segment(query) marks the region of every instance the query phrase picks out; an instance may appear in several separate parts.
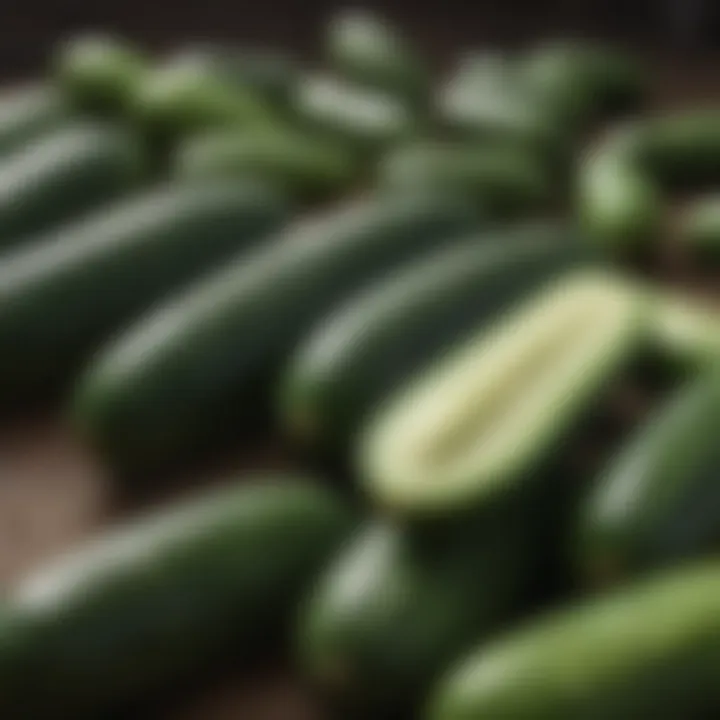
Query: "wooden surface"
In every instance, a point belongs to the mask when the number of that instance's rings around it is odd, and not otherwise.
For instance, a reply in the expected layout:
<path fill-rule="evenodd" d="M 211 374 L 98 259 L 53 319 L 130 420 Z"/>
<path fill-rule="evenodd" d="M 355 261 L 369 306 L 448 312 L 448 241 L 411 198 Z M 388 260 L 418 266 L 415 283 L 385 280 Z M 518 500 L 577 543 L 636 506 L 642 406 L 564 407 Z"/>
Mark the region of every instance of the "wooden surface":
<path fill-rule="evenodd" d="M 24 573 L 96 532 L 106 525 L 136 511 L 139 503 L 119 503 L 113 488 L 94 461 L 57 419 L 55 410 L 50 409 L 0 427 L 0 584 L 7 585 Z M 213 682 L 199 682 L 198 687 L 178 688 L 173 703 L 159 709 L 148 710 L 148 718 L 171 720 L 319 720 L 322 714 L 298 683 L 285 673 L 264 673 L 252 678 L 230 674 Z M 672 106 L 709 98 L 720 101 L 717 77 L 718 59 L 705 58 L 697 61 L 656 63 L 653 75 L 656 87 Z M 180 480 L 166 492 L 173 495 L 181 488 L 200 485 L 235 470 L 284 465 L 287 461 L 283 449 L 271 442 L 265 447 L 247 449 L 237 448 L 227 462 L 199 477 Z M 151 499 L 161 503 L 163 495 Z"/>

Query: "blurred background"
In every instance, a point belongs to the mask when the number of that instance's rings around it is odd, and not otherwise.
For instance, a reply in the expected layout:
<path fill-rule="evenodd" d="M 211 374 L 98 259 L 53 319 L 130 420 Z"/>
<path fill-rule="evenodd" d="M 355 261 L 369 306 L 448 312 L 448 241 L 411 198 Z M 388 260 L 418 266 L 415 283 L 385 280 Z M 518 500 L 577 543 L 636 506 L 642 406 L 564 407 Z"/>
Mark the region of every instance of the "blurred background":
<path fill-rule="evenodd" d="M 361 3 L 366 7 L 380 9 L 392 19 L 399 21 L 440 58 L 459 46 L 475 46 L 482 43 L 512 44 L 539 36 L 567 36 L 596 37 L 628 42 L 645 51 L 682 61 L 716 51 L 720 43 L 720 4 L 715 0 L 525 0 L 417 2 L 413 0 L 379 0 Z M 181 2 L 134 0 L 112 3 L 89 0 L 27 0 L 5 4 L 0 31 L 0 71 L 5 77 L 29 74 L 42 65 L 49 46 L 65 34 L 87 29 L 101 29 L 126 34 L 155 48 L 163 48 L 186 36 L 228 40 L 242 39 L 288 46 L 307 57 L 312 58 L 322 20 L 341 4 L 327 0 L 275 0 L 271 2 L 241 3 L 228 0 Z"/>

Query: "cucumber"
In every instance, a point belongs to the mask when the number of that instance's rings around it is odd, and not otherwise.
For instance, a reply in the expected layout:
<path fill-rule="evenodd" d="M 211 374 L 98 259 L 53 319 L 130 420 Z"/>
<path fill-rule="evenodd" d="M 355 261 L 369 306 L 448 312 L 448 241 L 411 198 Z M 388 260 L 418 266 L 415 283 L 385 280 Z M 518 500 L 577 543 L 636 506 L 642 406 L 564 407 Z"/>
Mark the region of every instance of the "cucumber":
<path fill-rule="evenodd" d="M 95 124 L 79 123 L 44 136 L 7 158 L 0 168 L 0 248 L 24 241 L 30 235 L 82 214 L 96 206 L 115 198 L 138 184 L 143 174 L 142 152 L 135 138 L 121 130 Z"/>
<path fill-rule="evenodd" d="M 614 252 L 642 249 L 654 238 L 660 227 L 663 216 L 661 193 L 653 179 L 639 166 L 636 157 L 639 131 L 636 125 L 626 125 L 609 132 L 598 145 L 591 148 L 581 161 L 577 179 L 576 198 L 578 219 L 590 238 Z"/>
<path fill-rule="evenodd" d="M 465 194 L 481 203 L 491 216 L 506 218 L 536 212 L 551 200 L 552 179 L 543 163 L 534 155 L 521 148 L 513 147 L 488 147 L 481 143 L 426 141 L 417 141 L 391 150 L 381 162 L 378 171 L 380 185 L 391 190 L 408 188 L 437 189 L 450 188 L 454 191 Z"/>
<path fill-rule="evenodd" d="M 304 126 L 344 142 L 359 152 L 373 151 L 414 135 L 420 130 L 421 121 L 403 101 L 389 93 L 352 84 L 326 72 L 316 72 L 301 79 L 295 89 L 293 107 L 298 119 Z"/>
<path fill-rule="evenodd" d="M 440 360 L 408 380 L 386 400 L 361 431 L 356 451 L 357 472 L 367 493 L 379 506 L 409 517 L 434 517 L 501 507 L 511 498 L 521 497 L 535 487 L 543 467 L 604 390 L 646 342 L 645 299 L 622 279 L 604 271 L 575 270 L 564 274 L 506 311 L 490 328 L 484 322 L 449 350 Z"/>
<path fill-rule="evenodd" d="M 216 127 L 264 127 L 273 123 L 275 119 L 272 107 L 259 91 L 247 84 L 240 83 L 228 69 L 217 62 L 209 62 L 191 53 L 182 53 L 172 57 L 144 77 L 134 97 L 132 111 L 135 118 L 152 138 L 172 141 L 187 134 Z"/>
<path fill-rule="evenodd" d="M 55 54 L 52 71 L 59 87 L 71 103 L 80 110 L 111 115 L 125 115 L 141 81 L 149 70 L 150 62 L 143 52 L 129 43 L 114 36 L 92 34 L 73 37 L 58 47 Z"/>
<path fill-rule="evenodd" d="M 720 109 L 710 107 L 681 112 L 675 111 L 647 119 L 644 123 L 642 137 L 641 161 L 651 176 L 666 187 L 683 189 L 720 183 Z"/>
<path fill-rule="evenodd" d="M 683 374 L 690 374 L 703 371 L 708 367 L 720 361 L 720 308 L 713 303 L 666 289 L 650 292 L 652 307 L 652 337 L 655 356 L 663 363 Z"/>
<path fill-rule="evenodd" d="M 388 520 L 380 519 L 365 523 L 322 575 L 302 609 L 298 625 L 297 656 L 305 675 L 342 706 L 352 708 L 360 717 L 398 717 L 401 712 L 415 709 L 426 695 L 429 686 L 453 659 L 480 637 L 492 635 L 516 613 L 525 599 L 525 551 L 513 530 L 465 528 L 419 533 Z"/>
<path fill-rule="evenodd" d="M 7 89 L 0 94 L 0 156 L 4 156 L 69 123 L 69 110 L 58 92 L 51 87 L 41 83 L 34 82 Z"/>
<path fill-rule="evenodd" d="M 254 93 L 275 107 L 286 107 L 297 78 L 298 72 L 292 59 L 284 53 L 273 48 L 257 46 L 239 46 L 205 42 L 181 47 L 168 62 L 180 65 L 189 66 L 194 65 L 205 70 L 212 75 L 221 77 L 231 83 Z"/>
<path fill-rule="evenodd" d="M 297 605 L 318 572 L 355 523 L 346 506 L 308 477 L 277 475 L 257 475 L 179 502 L 120 525 L 33 573 L 8 593 L 0 620 L 0 665 L 3 669 L 0 708 L 6 717 L 104 717 L 145 693 L 183 681 L 227 652 L 251 660 L 278 631 Z"/>
<path fill-rule="evenodd" d="M 496 314 L 570 266 L 589 264 L 594 257 L 586 243 L 580 242 L 571 228 L 557 223 L 530 223 L 510 229 L 498 229 L 472 236 L 455 247 L 440 250 L 405 267 L 397 275 L 377 282 L 326 317 L 299 347 L 288 364 L 280 384 L 279 405 L 282 425 L 289 437 L 316 448 L 346 448 L 368 415 L 407 377 L 412 376 L 470 329 L 493 319 Z"/>
<path fill-rule="evenodd" d="M 499 60 L 494 54 L 474 61 L 472 69 L 462 68 L 440 89 L 436 98 L 436 111 L 443 125 L 454 135 L 479 141 L 485 141 L 492 146 L 499 144 L 514 146 L 519 145 L 554 163 L 561 157 L 566 140 L 549 120 L 543 107 L 532 99 L 519 84 L 513 66 Z"/>
<path fill-rule="evenodd" d="M 341 145 L 326 138 L 294 130 L 253 132 L 248 130 L 232 131 L 227 130 L 211 132 L 189 139 L 180 145 L 175 161 L 175 175 L 201 181 L 209 178 L 222 177 L 256 177 L 282 189 L 301 200 L 321 199 L 345 189 L 351 185 L 357 176 L 357 162 L 353 155 Z"/>
<path fill-rule="evenodd" d="M 646 94 L 645 89 L 646 82 L 643 70 L 633 58 L 615 48 L 597 46 L 592 44 L 567 41 L 553 41 L 536 46 L 519 64 L 518 73 L 522 85 L 533 98 L 547 109 L 557 122 L 571 130 L 582 131 L 595 119 L 639 108 Z"/>
<path fill-rule="evenodd" d="M 717 258 L 720 254 L 720 195 L 711 195 L 697 200 L 684 210 L 679 222 L 678 233 L 680 242 L 699 255 L 710 258 Z"/>
<path fill-rule="evenodd" d="M 229 181 L 159 187 L 113 204 L 78 221 L 57 228 L 21 248 L 6 253 L 0 268 L 0 345 L 4 346 L 0 366 L 5 374 L 4 398 L 36 393 L 65 382 L 99 342 L 165 294 L 259 240 L 280 225 L 286 214 L 285 203 L 274 192 L 246 183 Z"/>
<path fill-rule="evenodd" d="M 256 426 L 271 400 L 269 387 L 290 351 L 321 316 L 373 278 L 390 272 L 407 259 L 456 241 L 479 222 L 476 210 L 462 201 L 445 196 L 395 199 L 381 197 L 359 201 L 296 222 L 256 254 L 241 256 L 229 266 L 169 300 L 117 340 L 91 366 L 76 392 L 73 415 L 88 437 L 120 465 L 142 467 L 182 457 L 210 440 L 235 431 L 235 419 L 242 416 Z"/>
<path fill-rule="evenodd" d="M 571 607 L 559 609 L 492 642 L 482 644 L 456 663 L 435 689 L 422 717 L 428 720 L 466 720 L 485 717 L 506 720 L 594 720 L 598 719 L 635 720 L 642 717 L 667 719 L 706 717 L 707 710 L 718 711 L 717 670 L 720 659 L 720 606 L 717 601 L 720 590 L 720 565 L 716 562 L 699 563 L 653 577 Z"/>
<path fill-rule="evenodd" d="M 328 61 L 333 69 L 353 82 L 395 93 L 411 100 L 419 100 L 426 94 L 429 86 L 429 73 L 417 50 L 408 37 L 397 28 L 392 26 L 388 19 L 366 10 L 344 9 L 335 14 L 327 25 L 325 42 Z"/>
<path fill-rule="evenodd" d="M 714 550 L 720 540 L 720 491 L 717 480 L 720 469 L 720 446 L 717 441 L 717 428 L 720 421 L 720 372 L 711 371 L 684 384 L 668 402 L 610 462 L 594 486 L 582 509 L 579 524 L 579 567 L 583 577 L 593 582 L 614 582 L 641 573 L 676 564 Z"/>

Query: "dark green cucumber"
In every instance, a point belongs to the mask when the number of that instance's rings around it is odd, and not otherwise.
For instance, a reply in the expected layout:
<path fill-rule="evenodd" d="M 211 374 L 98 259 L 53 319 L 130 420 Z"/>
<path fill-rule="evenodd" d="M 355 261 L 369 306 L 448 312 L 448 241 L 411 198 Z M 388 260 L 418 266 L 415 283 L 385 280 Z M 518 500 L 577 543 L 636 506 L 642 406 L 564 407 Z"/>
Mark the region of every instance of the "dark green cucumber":
<path fill-rule="evenodd" d="M 389 91 L 412 100 L 417 100 L 423 97 L 429 86 L 429 73 L 416 48 L 407 36 L 391 24 L 388 19 L 365 10 L 345 9 L 335 14 L 328 23 L 326 35 L 326 51 L 329 62 L 335 70 L 352 81 Z"/>
<path fill-rule="evenodd" d="M 263 127 L 274 122 L 274 113 L 269 103 L 258 90 L 248 84 L 239 83 L 235 76 L 224 66 L 191 53 L 182 53 L 172 57 L 144 77 L 138 88 L 133 101 L 133 112 L 136 119 L 153 138 L 173 139 L 184 134 L 221 126 Z"/>
<path fill-rule="evenodd" d="M 287 215 L 284 202 L 273 191 L 238 181 L 219 181 L 162 187 L 107 206 L 77 222 L 66 224 L 16 250 L 5 253 L 0 268 L 0 344 L 4 349 L 0 363 L 6 381 L 1 395 L 35 393 L 67 380 L 90 351 L 110 334 L 172 290 L 252 244 L 277 228 Z"/>
<path fill-rule="evenodd" d="M 451 248 L 443 249 L 404 267 L 398 275 L 377 282 L 324 319 L 299 348 L 289 363 L 280 388 L 280 416 L 288 435 L 314 447 L 345 447 L 368 415 L 389 393 L 468 331 L 494 318 L 496 314 L 571 266 L 589 264 L 596 258 L 570 227 L 554 223 L 531 223 L 510 229 L 489 230 Z"/>
<path fill-rule="evenodd" d="M 273 106 L 280 107 L 286 106 L 297 78 L 298 71 L 292 59 L 286 54 L 274 48 L 255 46 L 239 46 L 205 42 L 184 46 L 167 62 L 181 65 L 202 68 L 212 75 L 226 80 L 231 84 L 255 93 Z"/>
<path fill-rule="evenodd" d="M 668 289 L 650 289 L 649 295 L 652 309 L 652 342 L 655 356 L 664 364 L 683 374 L 691 374 L 702 371 L 720 361 L 720 307 L 715 303 L 679 293 Z"/>
<path fill-rule="evenodd" d="M 518 73 L 524 88 L 537 102 L 545 107 L 556 121 L 569 129 L 583 130 L 587 128 L 590 122 L 602 117 L 638 108 L 645 96 L 645 77 L 642 69 L 633 58 L 614 48 L 601 47 L 596 45 L 566 41 L 554 41 L 535 48 L 519 63 Z"/>
<path fill-rule="evenodd" d="M 378 505 L 408 516 L 433 516 L 473 512 L 504 505 L 507 500 L 533 491 L 541 472 L 608 385 L 635 356 L 646 341 L 645 299 L 624 279 L 602 270 L 571 270 L 505 311 L 492 326 L 481 322 L 438 360 L 412 377 L 384 401 L 362 429 L 356 451 L 358 473 L 365 489 Z"/>
<path fill-rule="evenodd" d="M 8 593 L 0 620 L 0 665 L 3 681 L 0 687 L 0 709 L 5 717 L 105 717 L 141 695 L 183 680 L 227 653 L 249 661 L 281 630 L 319 571 L 355 523 L 349 511 L 332 495 L 309 478 L 279 475 L 257 475 L 180 502 L 117 527 L 31 575 Z"/>
<path fill-rule="evenodd" d="M 645 247 L 655 236 L 661 225 L 663 217 L 662 198 L 660 190 L 653 178 L 639 165 L 636 154 L 642 130 L 634 125 L 627 125 L 613 130 L 587 152 L 582 159 L 578 173 L 576 192 L 576 203 L 579 220 L 590 238 L 614 251 L 620 251 Z"/>
<path fill-rule="evenodd" d="M 69 111 L 59 93 L 49 86 L 39 83 L 31 83 L 6 90 L 0 94 L 0 155 L 4 156 L 8 153 L 18 150 L 29 143 L 69 122 Z"/>
<path fill-rule="evenodd" d="M 109 456 L 138 465 L 172 460 L 212 437 L 237 431 L 231 418 L 243 417 L 257 423 L 270 401 L 270 386 L 287 355 L 319 318 L 367 282 L 393 270 L 409 258 L 456 241 L 477 224 L 477 212 L 465 202 L 445 196 L 397 199 L 381 198 L 360 201 L 296 222 L 253 256 L 245 255 L 188 291 L 176 295 L 108 348 L 82 381 L 74 402 L 76 419 Z"/>
<path fill-rule="evenodd" d="M 585 599 L 581 605 L 554 611 L 551 615 L 515 630 L 491 643 L 484 643 L 452 667 L 436 689 L 422 717 L 426 720 L 471 720 L 489 718 L 508 720 L 624 720 L 714 717 L 718 710 L 717 675 L 720 664 L 720 564 L 713 562 L 688 566 L 630 585 L 599 598 Z"/>
<path fill-rule="evenodd" d="M 681 112 L 671 112 L 644 120 L 640 155 L 643 166 L 652 177 L 668 188 L 683 188 L 716 184 L 720 181 L 720 109 L 710 107 Z"/>
<path fill-rule="evenodd" d="M 301 614 L 298 630 L 298 654 L 304 673 L 339 705 L 354 710 L 359 717 L 398 717 L 398 713 L 415 709 L 447 664 L 479 638 L 493 634 L 517 612 L 525 598 L 526 583 L 525 550 L 516 534 L 518 526 L 484 529 L 466 527 L 419 533 L 386 520 L 375 520 L 362 527 L 348 547 L 344 548 L 315 586 Z"/>
<path fill-rule="evenodd" d="M 462 59 L 452 76 L 441 87 L 435 101 L 437 113 L 441 122 L 452 134 L 477 141 L 485 141 L 491 148 L 500 144 L 514 148 L 520 146 L 535 153 L 539 158 L 550 161 L 553 165 L 564 157 L 567 140 L 560 131 L 557 123 L 547 116 L 546 109 L 529 95 L 520 84 L 515 64 L 494 52 Z"/>
<path fill-rule="evenodd" d="M 357 176 L 357 160 L 343 146 L 324 137 L 292 130 L 256 131 L 243 130 L 235 131 L 226 130 L 209 133 L 188 140 L 180 146 L 175 162 L 175 174 L 199 180 L 218 177 L 256 177 L 282 189 L 301 200 L 320 199 L 348 188 Z"/>
<path fill-rule="evenodd" d="M 421 122 L 405 102 L 392 94 L 352 84 L 342 79 L 326 73 L 314 73 L 302 78 L 295 89 L 293 107 L 300 122 L 307 127 L 347 143 L 362 152 L 386 147 L 391 143 L 411 137 L 419 131 Z"/>
<path fill-rule="evenodd" d="M 142 153 L 134 138 L 123 131 L 108 127 L 82 123 L 45 135 L 10 157 L 0 166 L 0 246 L 9 246 L 24 240 L 30 235 L 72 218 L 120 195 L 139 183 L 143 173 Z"/>
<path fill-rule="evenodd" d="M 703 257 L 716 258 L 720 255 L 720 196 L 712 195 L 693 202 L 689 207 L 685 208 L 680 218 L 677 229 L 679 241 L 693 252 Z"/>
<path fill-rule="evenodd" d="M 720 540 L 720 445 L 717 440 L 717 430 L 720 425 L 720 372 L 709 371 L 685 384 L 613 458 L 596 483 L 584 505 L 579 523 L 579 568 L 583 576 L 593 582 L 616 582 L 650 570 L 676 564 L 715 550 Z"/>
<path fill-rule="evenodd" d="M 116 37 L 105 35 L 84 35 L 72 38 L 57 48 L 53 70 L 58 86 L 71 103 L 80 110 L 111 115 L 125 115 L 138 88 L 150 66 L 150 61 L 139 49 Z"/>
<path fill-rule="evenodd" d="M 425 189 L 448 189 L 465 194 L 481 203 L 491 216 L 505 218 L 535 213 L 552 199 L 553 179 L 538 157 L 519 147 L 489 147 L 483 143 L 423 141 L 400 146 L 392 151 L 381 161 L 378 171 L 380 185 L 390 189 L 420 188 Z"/>

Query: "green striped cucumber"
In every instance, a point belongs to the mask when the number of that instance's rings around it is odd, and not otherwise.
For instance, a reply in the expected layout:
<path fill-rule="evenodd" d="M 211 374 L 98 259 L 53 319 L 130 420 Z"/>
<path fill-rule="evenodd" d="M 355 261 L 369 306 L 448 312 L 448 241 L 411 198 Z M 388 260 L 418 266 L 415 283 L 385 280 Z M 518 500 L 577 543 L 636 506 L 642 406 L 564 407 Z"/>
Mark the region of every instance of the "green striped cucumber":
<path fill-rule="evenodd" d="M 483 321 L 492 321 L 496 314 L 570 266 L 589 264 L 595 260 L 586 243 L 580 242 L 572 228 L 558 223 L 527 223 L 511 229 L 492 229 L 470 237 L 455 247 L 442 249 L 412 263 L 392 277 L 378 281 L 325 318 L 297 350 L 289 362 L 280 385 L 279 402 L 281 422 L 289 436 L 307 445 L 324 448 L 346 447 L 369 413 L 399 384 L 435 358 L 460 337 Z"/>
<path fill-rule="evenodd" d="M 464 202 L 447 196 L 396 199 L 380 197 L 358 201 L 297 221 L 249 258 L 246 254 L 185 292 L 179 293 L 110 345 L 81 382 L 74 404 L 76 419 L 94 441 L 116 460 L 142 465 L 171 460 L 211 438 L 236 431 L 232 418 L 243 416 L 256 424 L 263 408 L 269 409 L 270 387 L 287 355 L 321 316 L 373 278 L 389 272 L 408 259 L 457 240 L 479 222 L 476 210 Z"/>
<path fill-rule="evenodd" d="M 340 706 L 353 710 L 359 717 L 398 717 L 399 713 L 413 709 L 422 701 L 430 685 L 452 660 L 480 637 L 492 635 L 515 615 L 525 601 L 527 548 L 521 543 L 522 526 L 442 528 L 420 532 L 385 519 L 375 519 L 362 526 L 319 578 L 303 607 L 298 625 L 297 655 L 304 673 Z"/>
<path fill-rule="evenodd" d="M 33 82 L 7 89 L 0 94 L 0 156 L 4 156 L 23 147 L 44 135 L 53 131 L 70 122 L 69 110 L 59 93 L 53 88 L 40 82 Z"/>
<path fill-rule="evenodd" d="M 131 44 L 115 36 L 91 34 L 72 37 L 57 48 L 52 69 L 57 85 L 73 106 L 83 111 L 120 116 L 125 115 L 139 86 L 150 67 L 150 61 L 143 52 Z"/>
<path fill-rule="evenodd" d="M 436 687 L 422 717 L 426 720 L 465 720 L 485 718 L 508 720 L 634 720 L 647 717 L 662 719 L 713 717 L 719 708 L 716 679 L 720 662 L 720 566 L 716 561 L 684 567 L 626 586 L 603 596 L 587 598 L 580 605 L 554 610 L 549 616 L 524 625 L 491 642 L 478 645 L 477 649 L 458 660 Z"/>
<path fill-rule="evenodd" d="M 327 26 L 325 43 L 328 62 L 339 73 L 352 81 L 389 91 L 412 100 L 418 100 L 426 94 L 429 84 L 429 73 L 416 48 L 408 36 L 392 25 L 389 20 L 367 10 L 343 9 L 332 16 Z"/>
<path fill-rule="evenodd" d="M 0 619 L 0 664 L 3 680 L 0 690 L 0 708 L 6 717 L 104 717 L 147 692 L 181 683 L 226 653 L 251 661 L 284 625 L 326 561 L 355 525 L 352 515 L 340 501 L 310 478 L 277 474 L 256 475 L 187 498 L 118 525 L 37 570 L 8 592 Z"/>
<path fill-rule="evenodd" d="M 256 131 L 244 130 L 226 130 L 205 133 L 187 140 L 181 144 L 175 158 L 175 175 L 202 181 L 209 178 L 222 177 L 256 177 L 282 189 L 300 200 L 317 200 L 346 189 L 354 182 L 358 173 L 356 158 L 341 144 L 320 136 L 295 130 Z"/>
<path fill-rule="evenodd" d="M 121 130 L 100 125 L 81 123 L 45 135 L 12 155 L 0 166 L 0 246 L 6 247 L 26 240 L 28 236 L 84 213 L 103 203 L 108 202 L 139 184 L 144 171 L 141 150 L 135 138 Z"/>
<path fill-rule="evenodd" d="M 277 228 L 286 216 L 285 202 L 272 191 L 240 181 L 215 181 L 200 186 L 191 183 L 164 186 L 134 195 L 77 221 L 60 226 L 20 248 L 6 253 L 0 266 L 0 343 L 4 348 L 0 361 L 5 379 L 2 396 L 34 394 L 67 380 L 96 345 L 166 294 L 260 240 Z"/>
<path fill-rule="evenodd" d="M 499 507 L 535 488 L 542 469 L 618 373 L 627 366 L 646 342 L 646 301 L 625 279 L 603 270 L 571 270 L 505 311 L 494 323 L 470 332 L 435 363 L 408 380 L 375 411 L 361 432 L 356 450 L 357 473 L 365 489 L 377 505 L 410 517 L 441 516 Z"/>
<path fill-rule="evenodd" d="M 720 469 L 720 445 L 717 441 L 717 429 L 720 422 L 720 372 L 708 371 L 686 383 L 671 397 L 610 462 L 596 482 L 582 508 L 578 531 L 579 541 L 578 563 L 583 577 L 594 582 L 616 582 L 638 573 L 683 562 L 714 550 L 720 541 L 720 489 L 717 480 Z"/>
<path fill-rule="evenodd" d="M 378 170 L 379 183 L 390 190 L 411 188 L 436 189 L 450 188 L 456 192 L 465 194 L 481 203 L 491 216 L 503 218 L 532 214 L 545 207 L 552 199 L 553 180 L 544 164 L 536 156 L 519 147 L 489 147 L 483 143 L 469 142 L 421 141 L 402 145 L 390 151 L 381 161 Z"/>

